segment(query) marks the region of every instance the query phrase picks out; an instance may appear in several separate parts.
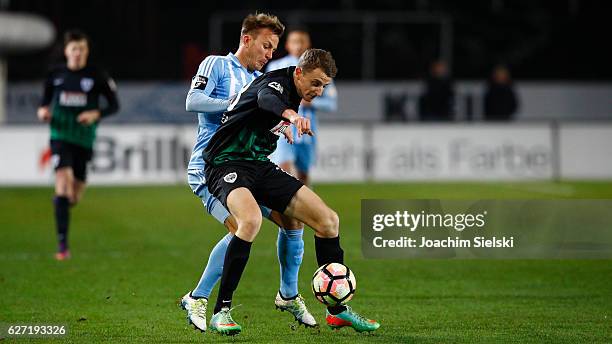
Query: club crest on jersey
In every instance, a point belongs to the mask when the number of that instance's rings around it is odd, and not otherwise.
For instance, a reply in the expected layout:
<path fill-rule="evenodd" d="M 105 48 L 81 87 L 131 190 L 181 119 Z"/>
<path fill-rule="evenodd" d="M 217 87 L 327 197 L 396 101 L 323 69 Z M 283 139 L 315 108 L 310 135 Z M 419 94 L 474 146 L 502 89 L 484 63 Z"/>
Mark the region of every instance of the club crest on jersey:
<path fill-rule="evenodd" d="M 283 88 L 281 84 L 277 82 L 271 82 L 267 85 L 274 89 L 278 91 L 278 92 L 282 94 L 284 89 Z"/>
<path fill-rule="evenodd" d="M 91 78 L 82 78 L 80 82 L 81 89 L 85 92 L 89 92 L 93 87 L 94 83 L 94 80 Z"/>
<path fill-rule="evenodd" d="M 234 183 L 236 181 L 237 177 L 237 173 L 236 172 L 232 172 L 224 176 L 223 180 L 228 183 Z"/>
<path fill-rule="evenodd" d="M 209 79 L 204 76 L 200 75 L 197 75 L 193 77 L 192 80 L 191 88 L 194 89 L 204 90 L 206 86 L 208 80 Z"/>
<path fill-rule="evenodd" d="M 290 122 L 282 120 L 273 128 L 269 131 L 280 137 L 291 124 Z"/>

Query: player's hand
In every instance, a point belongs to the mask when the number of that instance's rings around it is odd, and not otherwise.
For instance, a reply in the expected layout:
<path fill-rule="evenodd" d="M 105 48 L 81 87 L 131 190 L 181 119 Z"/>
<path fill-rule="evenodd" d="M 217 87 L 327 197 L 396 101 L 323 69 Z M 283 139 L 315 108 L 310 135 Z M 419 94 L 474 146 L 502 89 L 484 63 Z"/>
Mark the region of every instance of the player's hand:
<path fill-rule="evenodd" d="M 38 108 L 37 113 L 38 120 L 44 122 L 49 122 L 52 116 L 48 106 L 42 106 Z"/>
<path fill-rule="evenodd" d="M 311 129 L 310 119 L 301 116 L 292 109 L 287 109 L 283 112 L 282 117 L 289 120 L 297 129 L 298 137 L 301 137 L 302 134 L 307 134 L 311 136 L 315 136 Z"/>
<path fill-rule="evenodd" d="M 88 110 L 81 113 L 77 116 L 77 122 L 82 125 L 88 126 L 99 120 L 101 114 L 99 110 Z"/>
<path fill-rule="evenodd" d="M 287 127 L 283 132 L 283 134 L 286 140 L 289 144 L 293 144 L 294 142 L 293 133 L 293 129 L 292 131 L 291 127 Z"/>
<path fill-rule="evenodd" d="M 310 119 L 301 116 L 297 116 L 293 122 L 292 120 L 292 124 L 296 126 L 297 130 L 298 136 L 299 137 L 304 134 L 308 134 L 310 136 L 314 136 L 314 134 L 311 129 L 311 124 Z"/>

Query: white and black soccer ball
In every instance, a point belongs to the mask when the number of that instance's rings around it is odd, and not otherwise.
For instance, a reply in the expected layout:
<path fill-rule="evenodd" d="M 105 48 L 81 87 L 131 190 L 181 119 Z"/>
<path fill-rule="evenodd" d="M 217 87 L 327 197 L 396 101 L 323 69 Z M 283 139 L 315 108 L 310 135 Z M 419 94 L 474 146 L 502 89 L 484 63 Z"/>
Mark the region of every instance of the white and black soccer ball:
<path fill-rule="evenodd" d="M 338 263 L 330 263 L 322 266 L 314 273 L 312 281 L 312 289 L 315 296 L 321 303 L 330 306 L 344 304 L 352 298 L 356 290 L 356 280 L 352 271 L 345 265 Z"/>

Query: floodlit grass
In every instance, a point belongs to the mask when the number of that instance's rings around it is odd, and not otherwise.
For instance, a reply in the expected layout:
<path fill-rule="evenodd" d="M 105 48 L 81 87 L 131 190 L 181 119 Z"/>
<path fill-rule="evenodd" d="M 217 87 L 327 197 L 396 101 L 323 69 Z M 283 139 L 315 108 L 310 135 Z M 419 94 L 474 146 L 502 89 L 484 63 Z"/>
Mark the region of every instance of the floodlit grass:
<path fill-rule="evenodd" d="M 316 185 L 315 190 L 340 215 L 342 244 L 345 251 L 345 262 L 355 273 L 358 280 L 357 294 L 351 304 L 358 311 L 381 322 L 381 328 L 374 334 L 359 334 L 347 328 L 337 332 L 322 326 L 319 330 L 296 328 L 290 316 L 275 310 L 273 302 L 278 286 L 278 266 L 275 247 L 276 229 L 266 222 L 252 249 L 251 258 L 234 299 L 234 305 L 243 304 L 231 313 L 243 327 L 243 333 L 233 338 L 195 331 L 187 325 L 184 312 L 177 307 L 178 298 L 195 286 L 212 247 L 226 230 L 205 213 L 199 201 L 186 186 L 89 188 L 81 204 L 72 211 L 71 240 L 72 260 L 63 262 L 53 260 L 55 241 L 50 188 L 0 188 L 0 323 L 50 323 L 67 325 L 69 333 L 62 342 L 104 342 L 177 343 L 181 342 L 332 343 L 592 343 L 612 342 L 612 260 L 365 260 L 360 253 L 360 198 L 408 199 L 415 198 L 465 199 L 470 198 L 612 198 L 612 183 L 447 183 Z M 300 275 L 300 289 L 319 322 L 324 322 L 324 309 L 314 298 L 309 288 L 310 278 L 316 267 L 311 230 L 307 229 L 305 235 L 306 251 Z"/>

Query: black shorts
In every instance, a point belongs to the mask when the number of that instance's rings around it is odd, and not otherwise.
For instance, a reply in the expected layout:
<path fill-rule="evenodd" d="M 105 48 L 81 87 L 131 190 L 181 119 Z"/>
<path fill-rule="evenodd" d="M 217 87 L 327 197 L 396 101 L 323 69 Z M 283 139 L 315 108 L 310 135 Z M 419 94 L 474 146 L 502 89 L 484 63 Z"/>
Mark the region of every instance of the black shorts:
<path fill-rule="evenodd" d="M 249 189 L 258 203 L 278 212 L 283 213 L 293 197 L 303 185 L 299 180 L 285 172 L 272 162 L 268 161 L 231 161 L 215 167 L 207 165 L 205 169 L 205 175 L 209 191 L 227 208 L 227 197 L 233 189 L 244 187 Z"/>
<path fill-rule="evenodd" d="M 93 153 L 92 149 L 87 148 L 64 141 L 60 140 L 51 140 L 50 142 L 52 154 L 52 162 L 55 170 L 65 167 L 72 167 L 75 178 L 81 181 L 86 181 L 87 173 L 87 163 L 92 160 Z"/>

